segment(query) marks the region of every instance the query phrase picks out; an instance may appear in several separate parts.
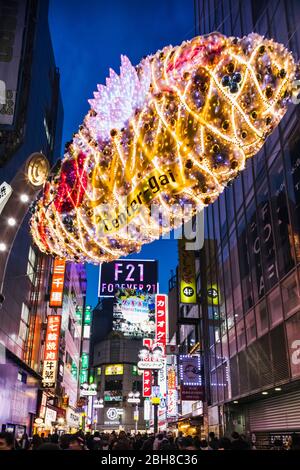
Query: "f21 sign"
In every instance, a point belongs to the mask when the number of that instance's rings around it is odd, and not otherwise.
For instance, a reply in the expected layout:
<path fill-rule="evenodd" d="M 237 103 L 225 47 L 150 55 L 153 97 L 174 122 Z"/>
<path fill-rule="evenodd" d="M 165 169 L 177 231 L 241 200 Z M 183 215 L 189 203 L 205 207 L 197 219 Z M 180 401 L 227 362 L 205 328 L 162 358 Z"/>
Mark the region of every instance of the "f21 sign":
<path fill-rule="evenodd" d="M 154 294 L 157 294 L 157 282 L 158 278 L 157 267 L 157 261 L 153 260 L 138 260 L 121 259 L 100 265 L 99 280 L 99 289 L 98 293 L 99 297 L 112 297 L 118 289 L 130 289 L 139 290 Z"/>

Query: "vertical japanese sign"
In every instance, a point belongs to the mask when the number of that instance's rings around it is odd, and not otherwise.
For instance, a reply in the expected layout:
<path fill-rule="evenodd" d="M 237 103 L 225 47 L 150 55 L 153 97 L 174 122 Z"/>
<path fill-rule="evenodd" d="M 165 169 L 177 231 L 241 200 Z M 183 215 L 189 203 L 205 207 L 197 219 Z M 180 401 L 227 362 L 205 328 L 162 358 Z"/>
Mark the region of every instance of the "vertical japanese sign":
<path fill-rule="evenodd" d="M 156 297 L 156 306 L 155 304 L 156 319 L 155 323 L 156 329 L 156 333 L 155 337 L 156 343 L 163 347 L 163 360 L 164 364 L 163 368 L 158 371 L 158 383 L 160 390 L 160 396 L 164 403 L 166 397 L 167 391 L 166 361 L 165 357 L 168 332 L 168 312 L 167 308 L 168 304 L 168 299 L 167 295 L 163 294 L 157 294 Z M 158 422 L 159 426 L 164 426 L 167 415 L 166 417 L 166 409 L 165 404 L 159 410 L 158 418 Z"/>
<path fill-rule="evenodd" d="M 186 241 L 184 238 L 179 240 L 178 239 L 179 260 L 179 276 L 180 298 L 180 303 L 185 303 L 192 304 L 197 303 L 196 288 L 195 261 L 195 252 L 191 250 L 186 250 L 185 247 Z"/>
<path fill-rule="evenodd" d="M 143 373 L 143 397 L 151 397 L 152 377 L 152 371 L 150 370 L 144 370 Z M 151 348 L 153 340 L 148 338 L 144 338 L 143 341 L 143 345 L 148 347 Z"/>
<path fill-rule="evenodd" d="M 167 324 L 168 320 L 167 307 L 167 295 L 163 294 L 159 294 L 155 296 L 156 301 L 155 303 L 156 323 L 156 330 L 155 339 L 157 343 L 163 346 L 164 353 L 165 355 L 165 351 L 167 342 Z"/>
<path fill-rule="evenodd" d="M 54 261 L 52 278 L 50 295 L 50 299 L 49 306 L 52 307 L 62 307 L 63 297 L 63 293 L 65 273 L 65 268 L 66 264 L 65 260 L 59 259 L 55 259 Z"/>
<path fill-rule="evenodd" d="M 177 415 L 177 390 L 176 371 L 174 366 L 169 366 L 167 370 L 167 381 L 168 385 L 167 390 L 167 417 L 176 417 Z"/>
<path fill-rule="evenodd" d="M 59 342 L 61 323 L 61 315 L 49 315 L 48 318 L 46 334 L 45 347 L 44 357 L 43 372 L 43 386 L 51 388 L 55 386 L 56 382 L 58 365 L 59 347 Z"/>

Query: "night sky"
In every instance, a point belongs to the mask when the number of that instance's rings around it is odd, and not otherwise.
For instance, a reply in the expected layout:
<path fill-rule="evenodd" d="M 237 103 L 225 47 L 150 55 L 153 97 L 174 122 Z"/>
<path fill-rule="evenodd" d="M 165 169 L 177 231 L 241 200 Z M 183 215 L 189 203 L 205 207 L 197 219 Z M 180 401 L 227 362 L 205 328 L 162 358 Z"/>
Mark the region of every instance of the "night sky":
<path fill-rule="evenodd" d="M 49 21 L 56 62 L 61 74 L 61 90 L 64 108 L 64 122 L 62 150 L 65 142 L 71 140 L 73 132 L 77 130 L 89 108 L 87 100 L 92 97 L 98 83 L 104 84 L 111 67 L 119 74 L 120 54 L 126 54 L 134 65 L 140 62 L 143 56 L 153 53 L 169 44 L 176 45 L 194 36 L 194 19 L 193 0 L 84 0 L 50 0 Z M 159 260 L 159 279 L 161 292 L 167 292 L 170 270 L 177 266 L 177 242 L 172 236 L 170 240 L 161 240 L 144 246 L 140 253 L 131 258 L 155 259 Z M 95 305 L 97 301 L 98 267 L 88 266 L 88 286 L 87 303 Z"/>

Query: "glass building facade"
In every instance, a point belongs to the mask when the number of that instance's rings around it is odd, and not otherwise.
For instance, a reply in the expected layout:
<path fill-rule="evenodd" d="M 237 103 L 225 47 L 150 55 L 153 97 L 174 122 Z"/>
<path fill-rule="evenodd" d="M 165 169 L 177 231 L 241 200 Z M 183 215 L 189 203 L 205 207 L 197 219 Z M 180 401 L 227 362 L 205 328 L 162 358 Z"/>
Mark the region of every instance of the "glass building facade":
<path fill-rule="evenodd" d="M 219 406 L 219 429 L 234 429 L 253 432 L 267 429 L 282 430 L 300 430 L 300 422 L 286 418 L 281 424 L 268 424 L 267 420 L 258 426 L 252 418 L 251 403 L 262 397 L 270 399 L 286 392 L 286 403 L 291 403 L 292 389 L 298 391 L 296 403 L 300 406 L 300 385 L 297 381 L 300 377 L 300 206 L 300 132 L 298 107 L 291 105 L 287 114 L 258 155 L 248 161 L 246 170 L 224 192 L 216 202 L 205 210 L 205 243 L 200 255 L 200 268 L 198 272 L 198 285 L 202 300 L 202 313 L 206 346 L 206 358 L 207 400 L 210 407 Z M 300 38 L 300 2 L 291 0 L 265 1 L 249 1 L 229 0 L 217 1 L 201 0 L 196 2 L 198 34 L 204 34 L 216 30 L 228 35 L 243 36 L 254 31 L 287 45 L 295 56 L 299 58 Z M 236 405 L 227 408 L 223 404 Z"/>

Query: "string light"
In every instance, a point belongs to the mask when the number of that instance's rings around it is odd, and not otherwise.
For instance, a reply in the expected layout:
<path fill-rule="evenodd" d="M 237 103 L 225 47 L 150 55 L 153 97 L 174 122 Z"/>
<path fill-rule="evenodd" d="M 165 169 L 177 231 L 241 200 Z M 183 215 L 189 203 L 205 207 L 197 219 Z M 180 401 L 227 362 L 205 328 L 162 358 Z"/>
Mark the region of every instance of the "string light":
<path fill-rule="evenodd" d="M 178 217 L 171 217 L 170 224 L 162 224 L 163 219 L 172 213 L 173 208 L 190 204 L 192 209 L 190 216 L 215 201 L 228 183 L 244 169 L 246 160 L 260 150 L 265 140 L 278 124 L 286 111 L 296 73 L 296 66 L 291 54 L 281 45 L 254 33 L 242 38 L 226 37 L 216 32 L 206 36 L 199 36 L 176 47 L 169 46 L 146 58 L 134 68 L 128 58 L 122 55 L 119 77 L 112 69 L 105 85 L 99 85 L 93 99 L 89 101 L 91 108 L 73 139 L 67 143 L 63 160 L 56 165 L 45 184 L 43 194 L 32 208 L 31 230 L 36 243 L 42 251 L 76 262 L 99 262 L 109 261 L 140 250 L 143 244 L 151 242 L 182 223 Z M 151 204 L 162 210 L 162 217 L 149 217 Z"/>

